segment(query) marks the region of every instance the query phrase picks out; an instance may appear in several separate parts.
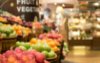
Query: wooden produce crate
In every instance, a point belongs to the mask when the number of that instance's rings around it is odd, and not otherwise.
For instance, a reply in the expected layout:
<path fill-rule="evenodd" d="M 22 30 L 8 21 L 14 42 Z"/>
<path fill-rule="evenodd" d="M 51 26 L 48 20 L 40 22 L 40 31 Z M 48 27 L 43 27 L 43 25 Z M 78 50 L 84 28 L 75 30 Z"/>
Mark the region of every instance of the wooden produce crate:
<path fill-rule="evenodd" d="M 1 51 L 2 53 L 8 50 L 12 47 L 16 45 L 14 44 L 16 44 L 17 40 L 16 38 L 7 38 L 5 39 L 1 39 L 2 45 L 2 50 Z"/>

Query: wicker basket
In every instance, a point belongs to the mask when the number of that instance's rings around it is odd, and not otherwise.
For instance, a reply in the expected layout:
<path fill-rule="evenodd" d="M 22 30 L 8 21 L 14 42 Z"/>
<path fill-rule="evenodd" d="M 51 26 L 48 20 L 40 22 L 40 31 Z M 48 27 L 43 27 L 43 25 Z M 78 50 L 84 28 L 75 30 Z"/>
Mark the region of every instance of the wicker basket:
<path fill-rule="evenodd" d="M 17 41 L 17 39 L 15 38 L 5 38 L 7 39 L 3 39 L 1 40 L 2 44 L 2 50 L 1 51 L 2 53 L 10 49 L 10 47 L 15 46 L 15 45 Z"/>

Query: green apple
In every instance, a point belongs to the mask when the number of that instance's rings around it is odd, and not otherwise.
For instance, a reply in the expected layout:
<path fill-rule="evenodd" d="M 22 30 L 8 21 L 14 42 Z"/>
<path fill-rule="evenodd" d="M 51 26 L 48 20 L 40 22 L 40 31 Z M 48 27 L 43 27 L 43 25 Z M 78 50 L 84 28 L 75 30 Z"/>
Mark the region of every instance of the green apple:
<path fill-rule="evenodd" d="M 43 45 L 44 44 L 40 42 L 40 43 L 35 44 L 37 45 L 37 51 L 42 52 L 44 50 Z"/>
<path fill-rule="evenodd" d="M 1 33 L 1 37 L 3 38 L 7 38 L 7 35 L 5 33 Z"/>
<path fill-rule="evenodd" d="M 27 49 L 29 49 L 31 47 L 29 43 L 24 43 L 23 46 Z"/>
<path fill-rule="evenodd" d="M 44 43 L 44 47 L 43 45 L 44 50 L 50 52 L 51 50 L 50 46 L 46 43 Z"/>
<path fill-rule="evenodd" d="M 16 44 L 16 46 L 20 46 L 21 44 L 21 42 L 17 41 Z"/>
<path fill-rule="evenodd" d="M 27 50 L 31 50 L 30 51 L 34 49 L 31 47 Z"/>
<path fill-rule="evenodd" d="M 48 54 L 48 58 L 54 58 L 56 54 L 55 53 L 54 51 L 50 51 Z"/>
<path fill-rule="evenodd" d="M 41 52 L 44 54 L 47 59 L 48 57 L 48 53 L 50 52 L 45 51 Z"/>
<path fill-rule="evenodd" d="M 36 50 L 37 49 L 37 45 L 35 44 L 36 45 L 32 45 L 31 47 Z"/>
<path fill-rule="evenodd" d="M 17 37 L 17 35 L 15 31 L 8 36 L 11 38 Z"/>
<path fill-rule="evenodd" d="M 26 47 L 22 46 L 17 47 L 23 50 L 27 50 Z"/>

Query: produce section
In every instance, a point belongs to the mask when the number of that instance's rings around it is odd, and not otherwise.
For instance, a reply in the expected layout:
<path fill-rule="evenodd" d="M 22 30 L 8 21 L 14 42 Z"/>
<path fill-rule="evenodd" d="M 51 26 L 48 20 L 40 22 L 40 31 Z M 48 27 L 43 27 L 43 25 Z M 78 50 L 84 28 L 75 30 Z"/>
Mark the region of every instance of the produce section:
<path fill-rule="evenodd" d="M 52 31 L 49 30 L 48 32 L 43 32 L 44 26 L 44 24 L 42 24 L 36 20 L 34 22 L 30 22 L 22 21 L 20 18 L 13 16 L 14 17 L 2 16 L 0 18 L 0 54 L 1 52 L 0 57 L 0 62 L 5 63 L 5 62 L 10 63 L 24 63 L 22 62 L 27 63 L 53 63 L 55 62 L 60 63 L 61 60 L 63 56 L 63 47 L 67 48 L 67 44 L 66 46 L 62 45 L 64 44 L 63 37 L 60 33 L 54 30 Z"/>

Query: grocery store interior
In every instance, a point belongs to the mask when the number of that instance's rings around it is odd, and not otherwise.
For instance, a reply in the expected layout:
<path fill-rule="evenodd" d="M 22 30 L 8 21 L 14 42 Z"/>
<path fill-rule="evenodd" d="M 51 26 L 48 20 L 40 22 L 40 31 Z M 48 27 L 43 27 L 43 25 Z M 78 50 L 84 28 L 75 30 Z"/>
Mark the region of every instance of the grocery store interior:
<path fill-rule="evenodd" d="M 100 63 L 100 0 L 0 0 L 0 63 Z"/>

